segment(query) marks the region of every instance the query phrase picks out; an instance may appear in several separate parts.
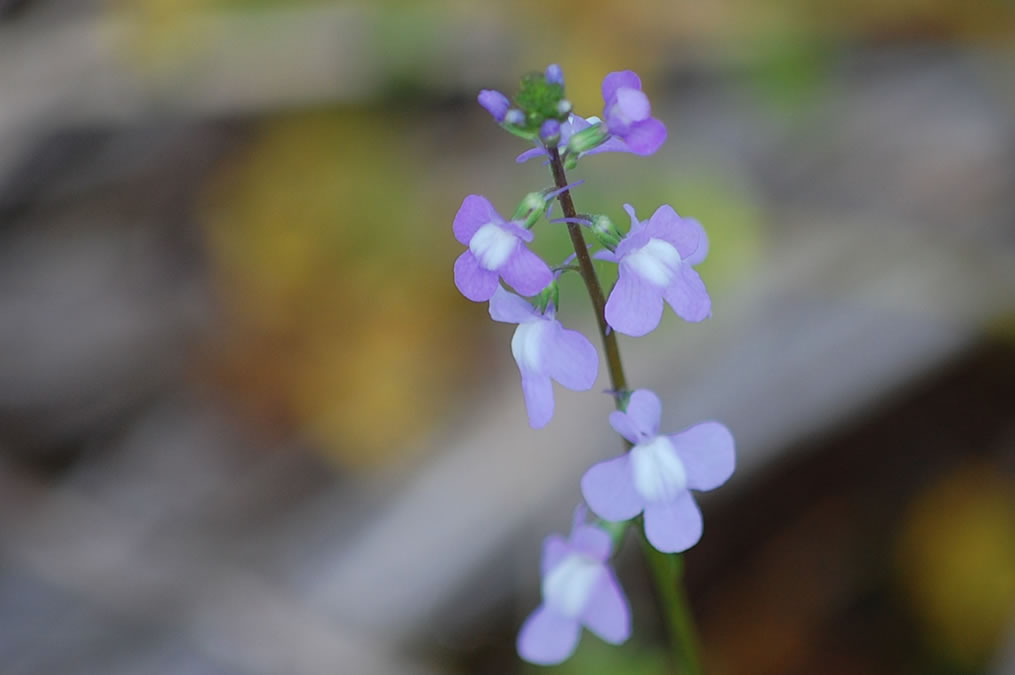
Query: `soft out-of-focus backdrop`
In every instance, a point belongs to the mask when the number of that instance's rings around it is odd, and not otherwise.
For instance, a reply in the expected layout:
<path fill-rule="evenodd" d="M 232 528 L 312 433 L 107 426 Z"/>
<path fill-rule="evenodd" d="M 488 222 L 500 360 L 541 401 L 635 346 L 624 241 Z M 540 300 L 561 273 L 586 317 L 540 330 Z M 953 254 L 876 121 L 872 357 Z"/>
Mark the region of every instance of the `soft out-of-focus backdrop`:
<path fill-rule="evenodd" d="M 713 243 L 702 273 L 713 294 L 714 319 L 683 325 L 671 315 L 650 338 L 621 340 L 632 382 L 660 392 L 671 430 L 706 417 L 722 418 L 738 436 L 740 466 L 729 486 L 705 498 L 706 536 L 686 561 L 710 673 L 1014 673 L 1015 663 L 1015 8 L 1010 1 L 559 2 L 172 0 L 0 0 L 0 662 L 8 674 L 63 673 L 520 673 L 513 632 L 538 600 L 538 546 L 544 534 L 567 527 L 583 467 L 618 450 L 605 421 L 609 398 L 558 390 L 558 415 L 541 433 L 527 427 L 506 327 L 456 293 L 450 222 L 464 194 L 481 192 L 508 213 L 525 192 L 550 183 L 543 166 L 512 162 L 525 144 L 499 131 L 473 98 L 483 86 L 512 90 L 519 74 L 559 61 L 577 112 L 596 114 L 602 74 L 627 67 L 640 72 L 670 140 L 653 158 L 599 155 L 575 171 L 579 210 L 607 212 L 622 223 L 624 201 L 646 215 L 663 202 L 703 222 Z M 638 557 L 621 556 L 619 573 L 635 607 L 635 637 L 619 650 L 588 636 L 561 673 L 664 673 L 657 614 Z M 591 335 L 594 329 L 580 285 L 570 279 L 563 289 L 566 320 Z M 544 224 L 537 250 L 552 260 L 566 256 L 567 238 Z"/>

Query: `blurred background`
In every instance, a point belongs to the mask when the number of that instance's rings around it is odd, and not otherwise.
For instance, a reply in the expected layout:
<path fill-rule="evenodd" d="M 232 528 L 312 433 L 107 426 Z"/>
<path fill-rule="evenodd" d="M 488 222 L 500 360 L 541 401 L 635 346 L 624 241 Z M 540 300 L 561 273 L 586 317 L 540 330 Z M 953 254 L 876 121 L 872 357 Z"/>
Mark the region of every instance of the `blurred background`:
<path fill-rule="evenodd" d="M 631 382 L 660 392 L 669 431 L 709 417 L 728 423 L 738 440 L 738 472 L 725 488 L 704 496 L 705 538 L 686 558 L 688 585 L 710 674 L 1015 674 L 1015 5 L 1009 0 L 964 3 L 928 0 L 550 2 L 197 0 L 0 0 L 0 660 L 4 674 L 534 673 L 513 655 L 516 628 L 538 602 L 539 548 L 544 535 L 567 529 L 584 467 L 619 451 L 606 422 L 609 397 L 557 389 L 557 416 L 542 432 L 529 430 L 509 345 L 512 331 L 454 289 L 452 219 L 465 194 L 482 193 L 507 215 L 526 192 L 551 184 L 545 167 L 512 161 L 527 145 L 499 130 L 474 100 L 480 87 L 514 91 L 520 74 L 560 62 L 577 113 L 598 114 L 602 75 L 628 67 L 639 72 L 670 139 L 652 158 L 601 154 L 572 171 L 577 208 L 626 222 L 621 205 L 632 202 L 644 218 L 663 202 L 704 223 L 713 245 L 701 272 L 713 296 L 714 319 L 689 326 L 671 314 L 649 338 L 620 340 Z M 662 631 L 643 564 L 630 545 L 617 564 L 634 609 L 635 635 L 622 649 L 588 635 L 559 673 L 665 673 Z M 576 278 L 562 287 L 564 322 L 594 337 L 589 304 Z M 568 254 L 564 231 L 544 224 L 535 248 L 552 262 Z"/>

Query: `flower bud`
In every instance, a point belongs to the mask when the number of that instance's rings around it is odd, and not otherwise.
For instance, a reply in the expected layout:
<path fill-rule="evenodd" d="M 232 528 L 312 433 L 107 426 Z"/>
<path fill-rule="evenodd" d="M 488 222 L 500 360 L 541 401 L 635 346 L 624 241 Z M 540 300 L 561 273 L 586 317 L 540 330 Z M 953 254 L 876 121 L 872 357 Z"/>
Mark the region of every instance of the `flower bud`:
<path fill-rule="evenodd" d="M 544 75 L 547 82 L 564 86 L 564 76 L 561 67 L 557 64 L 551 64 L 546 69 Z"/>
<path fill-rule="evenodd" d="M 498 123 L 503 122 L 506 114 L 510 105 L 508 98 L 500 92 L 495 90 L 481 90 L 477 98 L 479 104 L 489 112 Z"/>
<path fill-rule="evenodd" d="M 560 138 L 560 123 L 556 120 L 550 119 L 547 120 L 541 125 L 539 135 L 541 140 L 547 145 L 555 146 Z"/>
<path fill-rule="evenodd" d="M 565 118 L 573 111 L 573 107 L 570 101 L 566 99 L 561 99 L 557 105 L 557 112 L 560 118 Z"/>
<path fill-rule="evenodd" d="M 602 123 L 598 123 L 572 135 L 569 140 L 567 148 L 569 153 L 578 154 L 585 152 L 599 146 L 608 138 L 609 134 Z"/>
<path fill-rule="evenodd" d="M 510 109 L 505 114 L 502 121 L 506 124 L 517 126 L 522 126 L 525 122 L 525 115 L 521 110 L 515 109 Z"/>
<path fill-rule="evenodd" d="M 522 222 L 525 229 L 531 229 L 543 214 L 543 209 L 545 208 L 546 198 L 542 192 L 532 192 L 527 194 L 519 204 L 511 219 L 516 222 Z"/>
<path fill-rule="evenodd" d="M 591 223 L 590 230 L 592 234 L 600 244 L 611 251 L 614 251 L 623 237 L 612 222 L 610 218 L 603 214 L 597 214 L 591 217 Z"/>

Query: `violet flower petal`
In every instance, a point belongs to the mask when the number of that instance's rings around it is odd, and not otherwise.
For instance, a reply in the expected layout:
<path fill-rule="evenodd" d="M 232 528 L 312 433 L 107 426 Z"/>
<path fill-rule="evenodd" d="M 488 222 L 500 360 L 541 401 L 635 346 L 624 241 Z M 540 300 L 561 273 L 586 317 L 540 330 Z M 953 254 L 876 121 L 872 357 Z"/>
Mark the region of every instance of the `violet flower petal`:
<path fill-rule="evenodd" d="M 605 317 L 610 326 L 618 332 L 637 337 L 645 335 L 657 327 L 661 319 L 663 307 L 662 297 L 658 289 L 642 279 L 637 274 L 625 271 L 625 264 L 620 264 L 618 280 L 610 294 L 605 307 Z"/>
<path fill-rule="evenodd" d="M 651 113 L 651 106 L 647 96 L 641 90 L 628 87 L 622 87 L 615 91 L 616 103 L 623 112 L 623 115 L 634 122 L 638 122 L 648 119 Z"/>
<path fill-rule="evenodd" d="M 593 386 L 597 378 L 599 361 L 597 352 L 589 340 L 578 331 L 564 329 L 558 325 L 558 329 L 548 336 L 546 347 L 546 366 L 549 375 L 563 386 L 576 391 L 585 391 Z"/>
<path fill-rule="evenodd" d="M 691 265 L 696 265 L 704 261 L 707 256 L 709 248 L 709 240 L 703 226 L 696 220 L 692 218 L 684 218 L 684 222 L 688 224 L 692 227 L 700 231 L 700 234 L 697 248 L 684 258 L 684 262 Z"/>
<path fill-rule="evenodd" d="M 624 134 L 624 140 L 631 152 L 638 155 L 645 156 L 653 154 L 665 143 L 667 136 L 667 131 L 664 124 L 655 118 L 650 118 L 631 125 Z"/>
<path fill-rule="evenodd" d="M 544 539 L 541 562 L 541 576 L 544 577 L 570 552 L 571 548 L 568 542 L 560 534 L 553 534 L 548 536 Z"/>
<path fill-rule="evenodd" d="M 502 287 L 498 285 L 490 299 L 489 312 L 492 319 L 501 322 L 518 324 L 523 322 L 541 319 L 540 315 L 530 303 L 517 295 L 507 291 Z"/>
<path fill-rule="evenodd" d="M 540 373 L 530 373 L 522 372 L 522 389 L 530 425 L 533 429 L 538 429 L 547 425 L 552 418 L 554 409 L 554 402 L 551 379 L 548 375 Z"/>
<path fill-rule="evenodd" d="M 668 436 L 686 471 L 688 488 L 698 490 L 711 490 L 725 483 L 733 474 L 735 467 L 735 443 L 731 433 L 727 427 L 717 422 L 711 421 L 695 425 L 682 432 Z"/>
<path fill-rule="evenodd" d="M 497 273 L 486 269 L 480 266 L 478 261 L 470 250 L 466 250 L 456 260 L 454 266 L 454 278 L 456 286 L 465 297 L 476 302 L 488 301 L 499 287 Z"/>
<path fill-rule="evenodd" d="M 638 75 L 630 70 L 626 70 L 608 73 L 602 83 L 601 90 L 604 101 L 608 102 L 612 99 L 619 88 L 629 88 L 638 90 L 642 90 L 642 84 Z"/>
<path fill-rule="evenodd" d="M 544 605 L 539 606 L 525 621 L 520 631 L 516 645 L 519 655 L 525 660 L 538 665 L 553 665 L 563 662 L 572 655 L 579 641 L 581 627 L 577 619 L 564 616 Z"/>
<path fill-rule="evenodd" d="M 636 424 L 622 411 L 616 410 L 609 413 L 609 422 L 612 428 L 620 435 L 633 444 L 638 443 L 642 438 Z"/>
<path fill-rule="evenodd" d="M 501 229 L 513 235 L 526 243 L 530 243 L 535 239 L 535 234 L 518 223 L 514 221 L 507 221 L 500 224 Z"/>
<path fill-rule="evenodd" d="M 453 231 L 456 239 L 467 247 L 478 229 L 484 225 L 492 222 L 497 223 L 504 222 L 489 200 L 480 195 L 471 194 L 465 197 L 455 217 L 453 224 Z"/>
<path fill-rule="evenodd" d="M 694 265 L 704 259 L 694 261 L 689 261 L 690 257 L 697 255 L 703 243 L 707 251 L 707 236 L 699 222 L 693 219 L 679 217 L 671 205 L 665 204 L 658 208 L 647 222 L 645 228 L 650 237 L 661 239 L 671 244 L 675 247 L 683 261 Z"/>
<path fill-rule="evenodd" d="M 617 257 L 615 253 L 608 250 L 608 249 L 604 249 L 594 253 L 591 257 L 597 260 L 603 260 L 615 263 L 619 262 Z"/>
<path fill-rule="evenodd" d="M 548 154 L 544 147 L 538 147 L 526 151 L 517 156 L 515 161 L 518 163 L 523 163 L 533 158 L 546 156 Z"/>
<path fill-rule="evenodd" d="M 660 399 L 653 391 L 646 389 L 637 389 L 631 395 L 625 413 L 635 427 L 638 439 L 633 442 L 642 442 L 657 436 L 661 417 L 662 405 Z"/>
<path fill-rule="evenodd" d="M 499 269 L 500 273 L 506 282 L 522 295 L 527 296 L 532 296 L 537 294 L 553 281 L 553 275 L 547 264 L 540 258 L 521 243 Z"/>
<path fill-rule="evenodd" d="M 703 530 L 703 522 L 702 515 L 690 492 L 686 491 L 671 502 L 652 503 L 645 506 L 644 526 L 647 539 L 658 550 L 665 553 L 678 553 L 689 549 L 699 541 Z"/>
<path fill-rule="evenodd" d="M 581 480 L 582 495 L 592 511 L 601 518 L 608 521 L 623 521 L 631 519 L 640 513 L 645 506 L 645 501 L 635 489 L 629 454 L 623 455 L 594 465 L 586 471 Z"/>
<path fill-rule="evenodd" d="M 602 528 L 589 525 L 578 525 L 572 531 L 568 543 L 572 550 L 585 554 L 603 563 L 608 559 L 612 545 L 610 537 Z"/>
<path fill-rule="evenodd" d="M 608 643 L 618 645 L 626 641 L 631 636 L 631 615 L 629 606 L 612 571 L 606 568 L 600 581 L 592 591 L 580 618 L 583 624 L 592 632 Z"/>
<path fill-rule="evenodd" d="M 629 153 L 633 152 L 620 137 L 612 136 L 596 147 L 581 153 L 581 156 L 592 155 L 607 152 L 625 152 Z"/>
<path fill-rule="evenodd" d="M 678 316 L 689 322 L 700 322 L 711 315 L 711 302 L 704 283 L 698 273 L 688 265 L 681 265 L 678 273 L 668 287 L 664 289 L 663 296 Z"/>

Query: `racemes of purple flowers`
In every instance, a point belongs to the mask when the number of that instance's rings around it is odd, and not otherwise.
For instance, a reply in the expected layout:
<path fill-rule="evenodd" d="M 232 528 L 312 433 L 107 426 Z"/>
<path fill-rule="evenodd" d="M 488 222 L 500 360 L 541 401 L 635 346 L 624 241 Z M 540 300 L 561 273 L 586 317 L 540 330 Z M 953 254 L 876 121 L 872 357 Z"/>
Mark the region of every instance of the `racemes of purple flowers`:
<path fill-rule="evenodd" d="M 639 76 L 630 70 L 610 73 L 602 80 L 602 118 L 578 116 L 564 96 L 564 76 L 560 67 L 552 64 L 544 72 L 526 75 L 514 100 L 495 90 L 481 90 L 477 101 L 502 128 L 537 145 L 516 158 L 520 162 L 539 157 L 552 164 L 555 186 L 527 196 L 506 220 L 485 196 L 466 196 L 453 221 L 453 235 L 465 248 L 454 264 L 454 283 L 468 300 L 487 303 L 492 320 L 516 325 L 509 347 L 520 372 L 522 393 L 531 427 L 540 429 L 551 421 L 554 410 L 553 381 L 577 392 L 592 389 L 599 373 L 599 355 L 590 341 L 579 332 L 564 327 L 557 317 L 560 300 L 556 277 L 575 268 L 566 264 L 552 270 L 530 247 L 535 241 L 535 227 L 549 212 L 548 201 L 571 188 L 563 183 L 563 170 L 575 168 L 580 158 L 606 152 L 625 152 L 643 156 L 654 154 L 667 139 L 666 127 L 655 117 Z M 660 433 L 662 402 L 651 390 L 616 387 L 609 391 L 618 406 L 607 422 L 624 439 L 627 452 L 589 467 L 580 481 L 582 496 L 594 516 L 589 522 L 585 507 L 579 507 L 568 539 L 552 534 L 543 543 L 541 604 L 524 622 L 517 641 L 518 655 L 535 664 L 561 663 L 575 651 L 583 627 L 610 644 L 622 644 L 631 634 L 631 611 L 609 561 L 624 529 L 615 525 L 641 516 L 646 541 L 663 553 L 680 553 L 695 545 L 703 533 L 703 517 L 690 491 L 708 491 L 728 481 L 735 467 L 734 441 L 729 429 L 715 421 L 704 422 L 672 434 Z M 603 214 L 566 217 L 549 223 L 548 227 L 583 227 L 600 247 L 591 257 L 617 266 L 617 280 L 600 311 L 609 330 L 600 331 L 604 343 L 617 340 L 610 332 L 643 337 L 658 326 L 666 304 L 684 321 L 699 322 L 711 316 L 711 299 L 695 266 L 705 260 L 709 247 L 706 231 L 696 220 L 680 216 L 671 205 L 659 205 L 648 219 L 639 221 L 634 206 L 623 204 L 632 224 L 624 234 Z M 611 379 L 618 381 L 619 351 L 610 362 Z M 585 255 L 583 238 L 572 236 L 578 256 Z M 590 262 L 580 270 L 584 278 L 593 269 Z"/>

